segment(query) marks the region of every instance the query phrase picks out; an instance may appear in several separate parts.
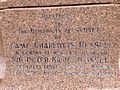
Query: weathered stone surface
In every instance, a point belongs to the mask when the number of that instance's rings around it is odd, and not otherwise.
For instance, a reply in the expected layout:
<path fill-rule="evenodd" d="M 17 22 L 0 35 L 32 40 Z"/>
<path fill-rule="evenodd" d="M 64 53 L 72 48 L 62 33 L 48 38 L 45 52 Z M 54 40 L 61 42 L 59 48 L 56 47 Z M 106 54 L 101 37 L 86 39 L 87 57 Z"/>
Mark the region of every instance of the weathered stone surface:
<path fill-rule="evenodd" d="M 2 79 L 4 79 L 6 67 L 6 63 L 3 56 L 4 56 L 4 48 L 3 47 L 2 34 L 0 30 L 0 83 Z M 3 17 L 0 17 L 0 22 L 2 18 Z M 0 11 L 0 16 L 2 16 L 1 13 Z"/>
<path fill-rule="evenodd" d="M 10 7 L 19 6 L 42 6 L 46 5 L 44 6 L 49 5 L 58 5 L 71 4 L 81 4 L 94 3 L 115 3 L 119 1 L 113 0 L 28 0 L 30 1 L 26 0 L 8 0 L 9 4 Z"/>
<path fill-rule="evenodd" d="M 7 6 L 7 1 L 5 0 L 0 0 L 0 9 L 7 8 L 8 4 Z"/>
<path fill-rule="evenodd" d="M 5 59 L 7 64 L 5 77 L 2 81 L 0 86 L 0 90 L 6 90 L 4 89 L 13 90 L 86 90 L 106 88 L 111 88 L 115 89 L 120 87 L 119 67 L 120 35 L 120 5 L 116 4 L 108 4 L 106 5 L 94 5 L 76 6 L 60 7 L 56 7 L 46 8 L 48 7 L 40 8 L 29 8 L 21 9 L 23 8 L 15 9 L 7 9 L 1 11 L 2 15 L 1 14 L 0 30 L 1 30 L 4 49 L 4 57 L 8 57 Z"/>
<path fill-rule="evenodd" d="M 119 3 L 120 1 L 120 0 L 0 0 L 0 8 L 13 7 L 17 7 L 32 6 L 44 6 L 59 5 L 67 5 L 70 4 L 68 5 L 73 4 L 83 4 L 98 3 Z"/>

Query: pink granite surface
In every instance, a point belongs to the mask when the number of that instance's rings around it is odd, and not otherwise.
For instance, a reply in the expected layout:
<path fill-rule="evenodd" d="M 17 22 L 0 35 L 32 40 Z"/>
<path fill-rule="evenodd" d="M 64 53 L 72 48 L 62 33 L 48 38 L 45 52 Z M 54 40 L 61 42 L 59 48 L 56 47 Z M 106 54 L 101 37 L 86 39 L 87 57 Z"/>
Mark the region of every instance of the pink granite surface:
<path fill-rule="evenodd" d="M 108 88 L 114 90 L 120 87 L 119 63 L 120 39 L 120 4 L 107 4 L 105 5 L 100 5 L 68 6 L 59 7 L 25 8 L 18 8 L 1 10 L 0 13 L 1 17 L 0 28 L 1 31 L 4 51 L 4 55 L 6 62 L 6 71 L 5 76 L 2 80 L 0 84 L 0 90 L 60 90 L 96 90 Z"/>
<path fill-rule="evenodd" d="M 0 8 L 4 8 L 7 7 L 5 8 L 10 7 L 19 7 L 34 6 L 45 6 L 60 5 L 65 5 L 80 4 L 84 4 L 99 3 L 119 3 L 120 1 L 120 0 L 0 0 Z"/>

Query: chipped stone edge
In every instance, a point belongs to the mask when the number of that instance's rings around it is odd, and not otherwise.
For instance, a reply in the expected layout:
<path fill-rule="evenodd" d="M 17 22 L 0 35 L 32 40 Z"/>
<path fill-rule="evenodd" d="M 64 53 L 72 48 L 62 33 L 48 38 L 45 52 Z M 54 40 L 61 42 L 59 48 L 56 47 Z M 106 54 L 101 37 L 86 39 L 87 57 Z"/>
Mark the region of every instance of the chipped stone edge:
<path fill-rule="evenodd" d="M 2 57 L 0 57 L 0 79 L 4 79 L 5 75 L 6 68 L 6 64 L 4 58 Z"/>
<path fill-rule="evenodd" d="M 0 31 L 0 80 L 4 79 L 5 75 L 6 67 L 6 62 L 4 58 L 4 52 L 3 43 L 1 29 Z M 0 22 L 2 19 L 2 17 L 0 17 Z"/>

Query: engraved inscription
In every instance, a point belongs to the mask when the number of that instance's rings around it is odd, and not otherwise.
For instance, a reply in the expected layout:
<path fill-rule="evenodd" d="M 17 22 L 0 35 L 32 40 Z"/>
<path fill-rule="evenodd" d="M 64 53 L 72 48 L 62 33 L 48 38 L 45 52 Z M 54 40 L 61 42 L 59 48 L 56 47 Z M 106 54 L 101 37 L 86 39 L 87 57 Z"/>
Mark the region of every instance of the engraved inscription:
<path fill-rule="evenodd" d="M 20 21 L 18 22 L 16 18 L 14 22 L 18 23 L 18 26 L 14 27 L 14 23 L 12 24 L 14 29 L 9 32 L 12 33 L 8 35 L 6 31 L 5 35 L 9 37 L 7 38 L 12 38 L 9 42 L 5 43 L 7 46 L 7 48 L 10 52 L 11 50 L 10 55 L 11 59 L 10 60 L 13 67 L 12 68 L 13 75 L 17 76 L 25 75 L 29 76 L 36 75 L 66 75 L 93 76 L 108 76 L 112 77 L 117 76 L 117 58 L 113 57 L 115 52 L 116 54 L 117 52 L 116 48 L 117 44 L 114 39 L 113 41 L 110 36 L 112 36 L 113 32 L 111 31 L 111 27 L 103 27 L 103 25 L 98 23 L 97 19 L 90 19 L 96 17 L 96 14 L 89 13 L 85 13 L 84 9 L 79 10 L 78 8 L 76 13 L 74 9 L 66 11 L 65 11 L 60 8 L 61 12 L 57 12 L 53 13 L 50 11 L 45 9 L 38 11 L 40 10 L 26 11 L 18 11 L 18 13 L 23 13 L 28 18 L 25 18 L 21 16 L 18 17 Z M 70 13 L 73 11 L 75 13 Z M 33 12 L 36 14 L 31 14 Z M 50 12 L 52 13 L 47 13 Z"/>

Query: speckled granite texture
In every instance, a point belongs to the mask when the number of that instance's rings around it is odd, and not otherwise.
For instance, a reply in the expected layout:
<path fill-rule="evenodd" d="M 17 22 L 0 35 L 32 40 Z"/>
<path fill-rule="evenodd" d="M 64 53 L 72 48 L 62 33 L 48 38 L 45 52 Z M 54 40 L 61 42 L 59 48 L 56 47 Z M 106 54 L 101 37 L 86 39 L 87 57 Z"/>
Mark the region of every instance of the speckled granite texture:
<path fill-rule="evenodd" d="M 4 8 L 7 7 L 5 8 L 10 7 L 18 7 L 33 6 L 44 6 L 59 5 L 63 5 L 78 4 L 83 4 L 98 3 L 119 3 L 120 1 L 120 0 L 0 0 L 0 8 Z"/>
<path fill-rule="evenodd" d="M 6 62 L 6 71 L 4 79 L 0 82 L 0 90 L 102 90 L 106 89 L 119 90 L 120 84 L 119 64 L 120 58 L 119 52 L 120 50 L 120 4 L 106 4 L 104 5 L 96 5 L 68 6 L 58 7 L 24 8 L 17 8 L 1 10 L 0 12 L 1 18 L 0 24 L 0 28 L 2 36 L 2 40 L 4 51 L 4 55 Z"/>
<path fill-rule="evenodd" d="M 116 3 L 119 1 L 113 0 L 28 0 L 30 1 L 26 0 L 8 0 L 9 4 L 10 7 L 17 6 L 37 6 L 50 5 L 58 5 L 71 4 L 81 4 L 94 3 Z"/>
<path fill-rule="evenodd" d="M 2 2 L 4 1 L 0 1 L 0 9 L 6 8 L 7 6 L 7 2 L 6 1 Z"/>

